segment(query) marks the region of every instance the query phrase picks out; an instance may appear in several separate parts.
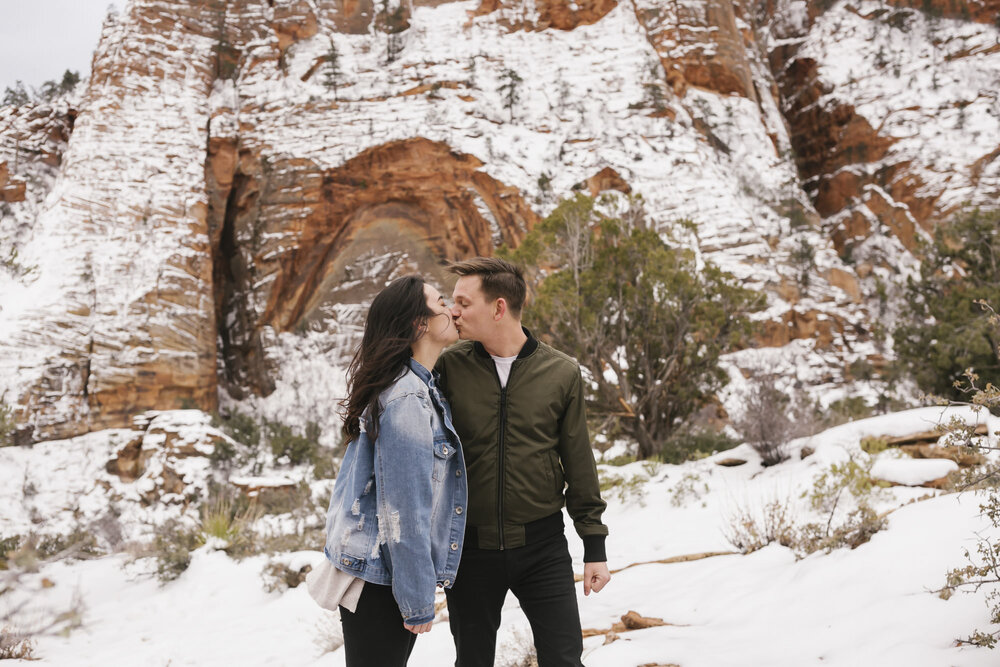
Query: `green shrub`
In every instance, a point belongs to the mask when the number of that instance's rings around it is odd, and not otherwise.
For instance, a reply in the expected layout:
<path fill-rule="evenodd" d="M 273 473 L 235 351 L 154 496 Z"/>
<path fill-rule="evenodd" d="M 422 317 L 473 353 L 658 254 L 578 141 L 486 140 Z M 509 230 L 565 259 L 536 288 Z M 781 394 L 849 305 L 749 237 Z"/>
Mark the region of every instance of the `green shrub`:
<path fill-rule="evenodd" d="M 732 449 L 740 443 L 723 432 L 719 432 L 708 429 L 686 429 L 676 433 L 664 444 L 656 458 L 663 463 L 678 464 L 688 461 L 702 459 L 715 453 Z"/>
<path fill-rule="evenodd" d="M 843 464 L 834 464 L 827 470 L 815 477 L 812 490 L 806 493 L 812 508 L 826 515 L 826 520 L 808 524 L 802 527 L 796 547 L 799 554 L 809 554 L 821 549 L 827 552 L 840 547 L 854 548 L 866 542 L 876 533 L 887 525 L 886 519 L 878 515 L 871 506 L 871 502 L 881 489 L 888 487 L 888 483 L 873 479 L 870 474 L 871 462 L 865 467 L 852 459 Z M 838 523 L 834 523 L 835 512 L 846 497 L 852 498 L 856 506 Z"/>
<path fill-rule="evenodd" d="M 876 455 L 886 450 L 889 446 L 887 437 L 881 436 L 866 436 L 861 439 L 860 444 L 862 450 L 871 455 Z"/>
<path fill-rule="evenodd" d="M 172 519 L 156 527 L 153 545 L 153 554 L 157 564 L 157 575 L 160 581 L 164 583 L 171 581 L 179 577 L 190 565 L 192 551 L 205 543 L 199 531 L 186 528 L 177 519 Z"/>
<path fill-rule="evenodd" d="M 15 535 L 10 537 L 0 537 L 0 570 L 8 570 L 8 555 L 17 550 L 25 539 L 19 535 Z"/>
<path fill-rule="evenodd" d="M 291 465 L 297 465 L 311 461 L 316 453 L 320 433 L 318 425 L 313 422 L 308 423 L 304 434 L 296 433 L 290 426 L 274 421 L 265 421 L 265 429 L 272 453 L 277 460 L 286 457 Z"/>
<path fill-rule="evenodd" d="M 599 470 L 599 482 L 602 495 L 606 496 L 609 493 L 614 491 L 620 501 L 625 502 L 633 497 L 637 498 L 641 504 L 645 496 L 645 484 L 649 481 L 649 477 L 642 475 L 634 475 L 630 477 L 605 473 Z"/>
<path fill-rule="evenodd" d="M 213 450 L 209 456 L 209 460 L 213 466 L 218 467 L 227 464 L 235 459 L 237 454 L 237 448 L 231 441 L 224 439 L 218 439 L 214 445 Z"/>
<path fill-rule="evenodd" d="M 824 409 L 817 407 L 816 416 L 823 427 L 830 428 L 842 424 L 870 417 L 874 414 L 874 408 L 868 405 L 863 397 L 847 397 L 833 402 Z"/>
<path fill-rule="evenodd" d="M 696 501 L 700 499 L 703 493 L 707 493 L 709 489 L 708 483 L 704 482 L 700 474 L 692 472 L 682 475 L 681 479 L 674 483 L 672 489 L 671 502 L 673 506 L 677 507 L 681 506 L 690 500 Z"/>
<path fill-rule="evenodd" d="M 601 461 L 602 464 L 612 466 L 619 467 L 631 464 L 637 460 L 635 456 L 631 454 L 622 454 L 609 459 Z"/>
<path fill-rule="evenodd" d="M 1000 292 L 1000 210 L 988 211 L 973 209 L 959 214 L 948 224 L 942 223 L 936 228 L 932 242 L 923 244 L 920 278 L 909 282 L 904 311 L 899 319 L 900 325 L 893 333 L 897 355 L 909 370 L 919 387 L 927 392 L 960 401 L 967 398 L 961 389 L 966 369 L 972 368 L 983 377 L 1000 377 L 1000 343 L 990 314 L 980 305 Z"/>
<path fill-rule="evenodd" d="M 801 528 L 794 549 L 802 556 L 821 550 L 828 553 L 834 549 L 844 547 L 853 549 L 869 541 L 872 536 L 887 526 L 887 518 L 878 515 L 867 503 L 863 503 L 856 508 L 850 511 L 843 521 L 834 526 L 821 523 L 809 523 Z"/>
<path fill-rule="evenodd" d="M 14 443 L 15 424 L 13 414 L 13 410 L 5 404 L 0 403 L 0 447 L 12 446 Z"/>
<path fill-rule="evenodd" d="M 209 536 L 225 543 L 224 551 L 231 556 L 242 557 L 256 553 L 254 525 L 263 513 L 256 502 L 248 500 L 245 496 L 226 490 L 221 490 L 217 487 L 211 487 L 208 499 L 199 507 L 200 527 L 200 536 L 202 544 Z"/>

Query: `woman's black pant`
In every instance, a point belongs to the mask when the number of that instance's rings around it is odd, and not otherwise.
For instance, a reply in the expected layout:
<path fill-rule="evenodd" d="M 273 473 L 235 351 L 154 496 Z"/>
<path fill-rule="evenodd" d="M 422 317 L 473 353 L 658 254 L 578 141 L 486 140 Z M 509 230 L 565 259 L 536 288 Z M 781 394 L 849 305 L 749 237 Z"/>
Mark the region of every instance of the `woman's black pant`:
<path fill-rule="evenodd" d="M 390 586 L 379 585 L 365 582 L 355 612 L 348 611 L 341 605 L 340 612 L 344 636 L 347 667 L 405 667 L 417 636 L 404 628 L 403 620 Z"/>

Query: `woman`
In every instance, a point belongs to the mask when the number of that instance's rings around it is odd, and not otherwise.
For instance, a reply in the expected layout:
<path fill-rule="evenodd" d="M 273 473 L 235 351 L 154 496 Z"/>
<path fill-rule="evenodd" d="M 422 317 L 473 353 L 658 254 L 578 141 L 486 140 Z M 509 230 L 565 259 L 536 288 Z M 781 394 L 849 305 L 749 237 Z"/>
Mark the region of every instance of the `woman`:
<path fill-rule="evenodd" d="M 393 281 L 374 298 L 368 314 L 362 342 L 349 368 L 349 387 L 343 431 L 349 442 L 335 485 L 327 517 L 326 560 L 310 578 L 309 591 L 324 608 L 340 605 L 348 667 L 389 667 L 405 665 L 417 635 L 429 631 L 434 617 L 435 585 L 448 588 L 454 582 L 462 550 L 467 493 L 464 460 L 451 419 L 450 409 L 436 386 L 433 368 L 442 349 L 459 338 L 443 296 L 417 276 L 406 276 Z"/>

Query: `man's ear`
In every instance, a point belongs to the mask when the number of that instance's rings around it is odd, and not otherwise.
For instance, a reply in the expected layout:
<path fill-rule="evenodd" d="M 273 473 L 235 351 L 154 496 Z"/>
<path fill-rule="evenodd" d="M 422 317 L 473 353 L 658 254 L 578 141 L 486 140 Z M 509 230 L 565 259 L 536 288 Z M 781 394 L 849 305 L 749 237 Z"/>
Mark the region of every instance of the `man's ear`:
<path fill-rule="evenodd" d="M 497 299 L 494 303 L 494 308 L 493 319 L 497 321 L 501 320 L 506 312 L 507 312 L 508 306 L 505 299 L 501 297 Z"/>

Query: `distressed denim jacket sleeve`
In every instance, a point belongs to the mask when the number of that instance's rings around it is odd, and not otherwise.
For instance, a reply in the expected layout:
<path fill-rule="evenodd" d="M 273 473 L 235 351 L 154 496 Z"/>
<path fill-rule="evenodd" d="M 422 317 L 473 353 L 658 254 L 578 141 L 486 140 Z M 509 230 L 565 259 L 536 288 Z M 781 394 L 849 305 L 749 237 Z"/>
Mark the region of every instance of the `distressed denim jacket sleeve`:
<path fill-rule="evenodd" d="M 434 437 L 429 412 L 429 397 L 416 393 L 406 393 L 395 397 L 387 403 L 381 416 L 379 436 L 375 443 L 375 462 L 378 479 L 378 523 L 392 566 L 392 590 L 404 620 L 412 626 L 433 621 L 436 578 L 431 546 L 432 476 L 434 462 L 433 441 Z"/>

